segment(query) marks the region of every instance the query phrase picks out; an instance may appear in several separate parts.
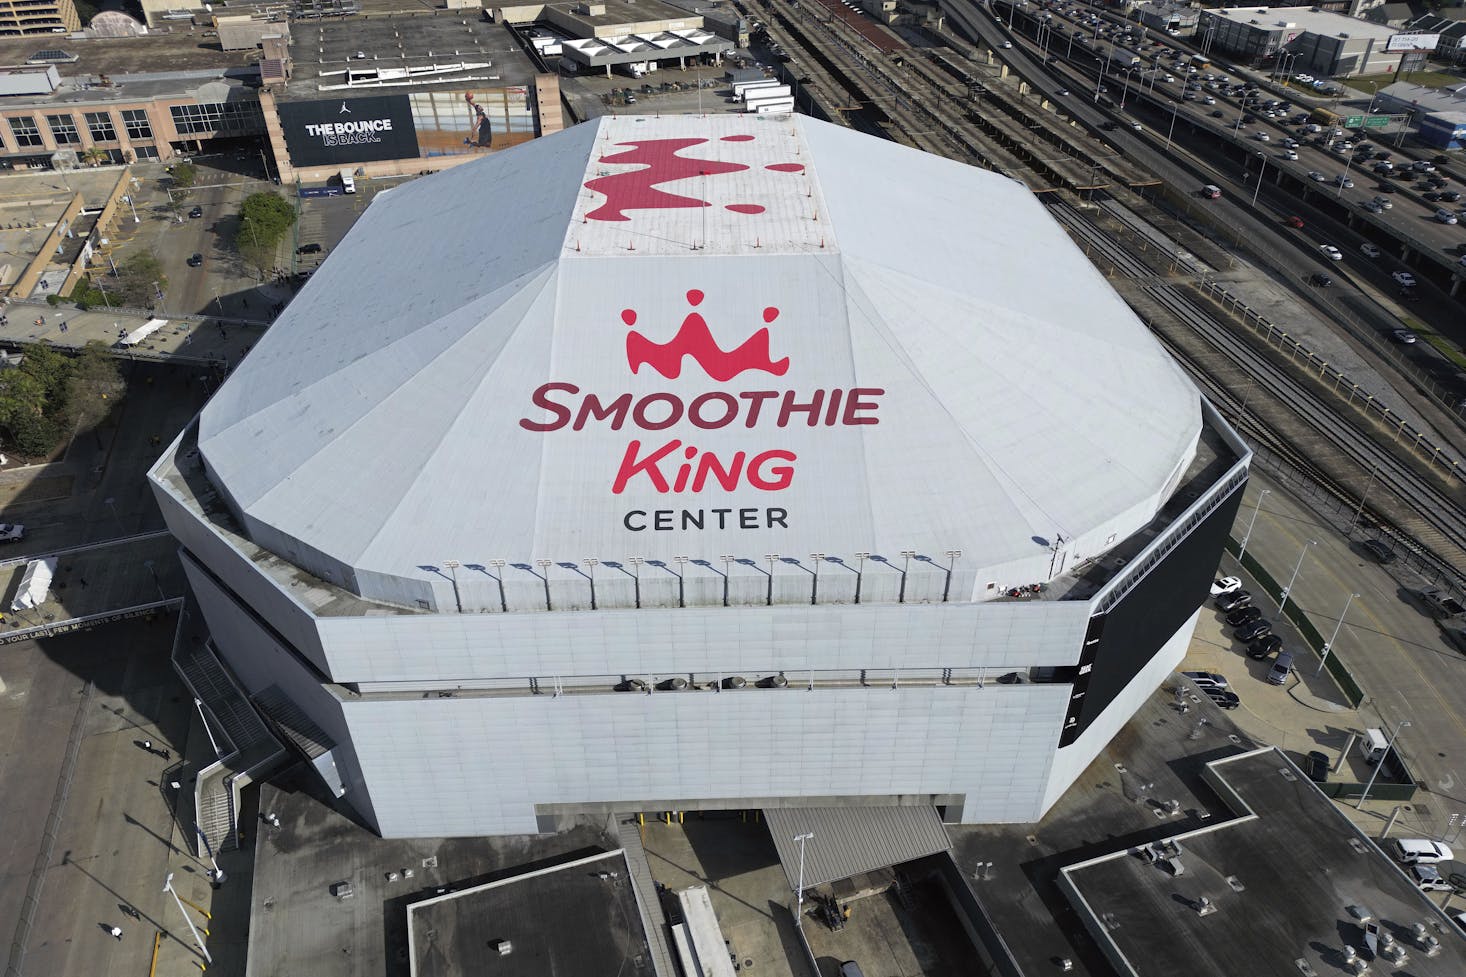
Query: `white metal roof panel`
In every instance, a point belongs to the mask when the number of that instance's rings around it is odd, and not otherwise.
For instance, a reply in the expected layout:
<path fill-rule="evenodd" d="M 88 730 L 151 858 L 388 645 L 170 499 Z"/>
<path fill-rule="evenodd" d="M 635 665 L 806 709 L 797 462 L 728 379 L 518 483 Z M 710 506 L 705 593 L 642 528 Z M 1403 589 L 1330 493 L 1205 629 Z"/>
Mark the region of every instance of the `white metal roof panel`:
<path fill-rule="evenodd" d="M 989 568 L 1045 554 L 1043 539 L 1138 529 L 1200 430 L 1199 394 L 1030 194 L 1013 181 L 806 119 L 719 118 L 603 119 L 381 194 L 318 274 L 204 410 L 199 442 L 212 476 L 248 520 L 369 578 L 422 577 L 420 567 L 451 559 L 467 562 L 743 556 L 962 551 Z"/>

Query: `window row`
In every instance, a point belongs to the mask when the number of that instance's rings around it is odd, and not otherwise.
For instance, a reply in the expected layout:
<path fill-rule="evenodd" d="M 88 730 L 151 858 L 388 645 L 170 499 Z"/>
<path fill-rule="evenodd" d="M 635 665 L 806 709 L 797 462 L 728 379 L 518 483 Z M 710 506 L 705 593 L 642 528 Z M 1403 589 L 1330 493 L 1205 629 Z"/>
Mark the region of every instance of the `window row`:
<path fill-rule="evenodd" d="M 76 117 L 70 114 L 45 115 L 46 124 L 57 146 L 76 145 L 82 143 Z M 44 145 L 41 133 L 32 115 L 7 118 L 11 133 L 20 147 L 38 147 Z M 84 114 L 85 125 L 94 142 L 117 141 L 117 129 L 112 112 L 89 112 Z M 130 140 L 152 139 L 154 134 L 145 108 L 121 110 L 122 124 Z"/>
<path fill-rule="evenodd" d="M 255 101 L 241 102 L 172 105 L 170 109 L 175 128 L 180 135 L 188 135 L 218 133 L 243 133 L 262 132 L 264 128 L 263 116 L 259 103 Z"/>

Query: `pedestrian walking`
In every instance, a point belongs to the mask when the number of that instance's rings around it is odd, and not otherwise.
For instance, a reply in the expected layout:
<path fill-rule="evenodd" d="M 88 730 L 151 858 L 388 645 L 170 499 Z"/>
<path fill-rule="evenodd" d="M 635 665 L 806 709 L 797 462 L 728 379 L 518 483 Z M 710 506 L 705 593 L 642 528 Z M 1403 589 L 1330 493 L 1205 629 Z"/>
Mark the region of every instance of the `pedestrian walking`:
<path fill-rule="evenodd" d="M 142 745 L 144 749 L 151 752 L 153 749 L 153 745 L 151 740 L 145 740 Z"/>
<path fill-rule="evenodd" d="M 121 928 L 114 925 L 109 930 L 110 935 L 120 942 L 122 938 L 123 932 Z"/>
<path fill-rule="evenodd" d="M 79 577 L 79 585 L 84 589 L 88 587 L 88 581 L 83 577 Z"/>

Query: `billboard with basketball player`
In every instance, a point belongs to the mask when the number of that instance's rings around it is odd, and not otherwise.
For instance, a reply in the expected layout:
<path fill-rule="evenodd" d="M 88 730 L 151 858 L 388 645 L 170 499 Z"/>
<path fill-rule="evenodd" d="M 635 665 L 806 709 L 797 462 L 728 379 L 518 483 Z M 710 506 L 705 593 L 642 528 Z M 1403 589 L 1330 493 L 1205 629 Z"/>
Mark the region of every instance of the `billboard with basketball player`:
<path fill-rule="evenodd" d="M 527 86 L 465 90 L 413 92 L 407 95 L 421 155 L 425 157 L 489 152 L 530 140 L 535 136 L 534 116 L 530 103 L 530 90 Z"/>

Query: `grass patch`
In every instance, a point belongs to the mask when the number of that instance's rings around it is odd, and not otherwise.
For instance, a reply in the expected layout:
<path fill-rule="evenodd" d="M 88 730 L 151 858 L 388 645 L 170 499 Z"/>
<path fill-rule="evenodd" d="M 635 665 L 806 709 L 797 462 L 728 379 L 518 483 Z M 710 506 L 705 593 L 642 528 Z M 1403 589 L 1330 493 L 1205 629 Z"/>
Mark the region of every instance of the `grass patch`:
<path fill-rule="evenodd" d="M 1466 356 L 1446 338 L 1428 330 L 1422 331 L 1416 328 L 1417 334 L 1449 360 L 1458 367 L 1466 369 Z"/>
<path fill-rule="evenodd" d="M 1372 95 L 1376 90 L 1398 81 L 1425 86 L 1443 86 L 1458 83 L 1463 80 L 1463 74 L 1456 72 L 1427 70 L 1403 73 L 1397 80 L 1393 72 L 1342 79 L 1336 79 L 1339 83 L 1356 90 L 1365 95 Z"/>

